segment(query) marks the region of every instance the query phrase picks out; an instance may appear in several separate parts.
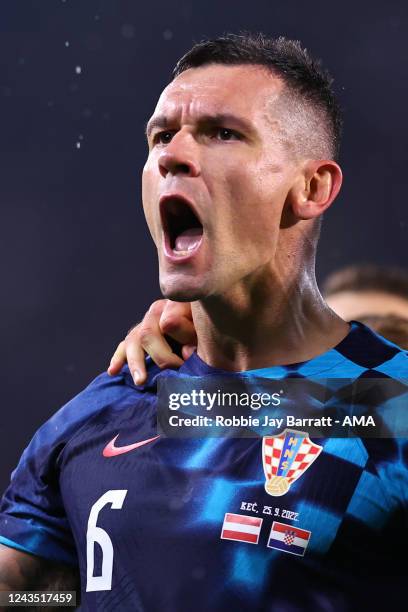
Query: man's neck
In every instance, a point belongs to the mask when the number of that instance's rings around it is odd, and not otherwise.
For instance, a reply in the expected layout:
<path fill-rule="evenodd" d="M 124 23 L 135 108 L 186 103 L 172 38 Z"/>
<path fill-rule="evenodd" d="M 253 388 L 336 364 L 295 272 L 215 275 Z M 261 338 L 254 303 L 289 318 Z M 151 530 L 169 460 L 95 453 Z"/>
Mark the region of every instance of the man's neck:
<path fill-rule="evenodd" d="M 233 288 L 221 296 L 215 296 L 192 303 L 192 311 L 198 339 L 198 355 L 211 366 L 232 371 L 242 371 L 276 365 L 285 365 L 305 361 L 322 354 L 339 343 L 349 333 L 349 325 L 329 309 L 319 292 L 313 275 L 289 287 L 274 283 L 255 285 L 249 290 L 243 290 L 242 286 Z"/>

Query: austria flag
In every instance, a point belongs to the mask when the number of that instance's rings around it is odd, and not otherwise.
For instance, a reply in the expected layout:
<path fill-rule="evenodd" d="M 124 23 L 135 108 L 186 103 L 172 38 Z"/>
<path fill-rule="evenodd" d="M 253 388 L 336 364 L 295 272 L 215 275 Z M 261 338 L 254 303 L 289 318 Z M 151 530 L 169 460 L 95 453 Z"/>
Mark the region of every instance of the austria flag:
<path fill-rule="evenodd" d="M 296 555 L 303 556 L 310 539 L 311 533 L 310 531 L 305 530 L 294 527 L 291 525 L 273 521 L 268 543 L 268 547 L 276 549 Z"/>
<path fill-rule="evenodd" d="M 224 519 L 221 536 L 221 539 L 226 539 L 255 544 L 258 544 L 259 537 L 263 519 L 238 514 L 226 513 Z"/>

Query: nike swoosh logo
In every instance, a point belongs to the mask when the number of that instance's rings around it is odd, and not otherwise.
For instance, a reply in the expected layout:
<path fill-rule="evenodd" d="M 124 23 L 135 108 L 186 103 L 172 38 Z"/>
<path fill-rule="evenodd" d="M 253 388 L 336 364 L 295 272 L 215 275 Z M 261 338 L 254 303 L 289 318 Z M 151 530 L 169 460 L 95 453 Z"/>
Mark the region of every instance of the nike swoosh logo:
<path fill-rule="evenodd" d="M 152 442 L 160 437 L 160 435 L 138 442 L 129 445 L 118 447 L 115 446 L 115 443 L 119 435 L 118 434 L 107 444 L 102 453 L 104 457 L 111 457 L 123 454 L 143 446 L 151 442 Z"/>

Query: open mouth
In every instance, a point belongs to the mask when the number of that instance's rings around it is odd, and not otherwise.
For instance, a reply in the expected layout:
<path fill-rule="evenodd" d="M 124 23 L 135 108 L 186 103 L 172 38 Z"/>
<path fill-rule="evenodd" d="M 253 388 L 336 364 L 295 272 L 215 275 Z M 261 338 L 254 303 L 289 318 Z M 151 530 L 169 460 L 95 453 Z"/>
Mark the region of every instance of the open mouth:
<path fill-rule="evenodd" d="M 165 234 L 165 244 L 166 250 L 179 257 L 184 257 L 187 255 L 191 255 L 199 248 L 203 235 L 203 226 L 189 202 L 181 197 L 168 197 L 161 200 L 161 215 L 163 227 Z"/>

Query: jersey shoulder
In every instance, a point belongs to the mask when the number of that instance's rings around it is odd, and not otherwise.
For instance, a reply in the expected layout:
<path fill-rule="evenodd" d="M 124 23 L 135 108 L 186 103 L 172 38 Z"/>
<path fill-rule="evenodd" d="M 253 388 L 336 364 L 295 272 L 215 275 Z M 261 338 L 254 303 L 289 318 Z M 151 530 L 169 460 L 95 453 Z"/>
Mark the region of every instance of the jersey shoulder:
<path fill-rule="evenodd" d="M 117 376 L 110 376 L 106 373 L 100 374 L 83 390 L 62 407 L 37 430 L 28 446 L 21 457 L 20 464 L 34 457 L 37 462 L 40 457 L 49 460 L 51 455 L 56 465 L 58 465 L 58 458 L 67 443 L 84 427 L 93 419 L 103 415 L 106 410 L 120 411 L 125 409 L 131 404 L 136 404 L 139 398 L 148 393 L 156 393 L 156 377 L 162 371 L 148 358 L 146 362 L 147 374 L 147 380 L 144 385 L 136 386 L 126 365 Z"/>
<path fill-rule="evenodd" d="M 103 414 L 105 410 L 121 411 L 131 404 L 137 403 L 139 397 L 149 393 L 155 393 L 157 384 L 156 380 L 157 376 L 161 371 L 150 359 L 146 359 L 147 379 L 145 384 L 136 387 L 126 365 L 117 376 L 113 376 L 103 373 L 96 377 L 90 384 L 55 413 L 37 432 L 33 439 L 38 438 L 38 442 L 46 441 L 47 445 L 54 444 L 64 444 L 92 419 Z"/>
<path fill-rule="evenodd" d="M 353 321 L 351 333 L 336 347 L 336 351 L 346 358 L 347 362 L 357 370 L 359 375 L 378 377 L 384 376 L 399 379 L 408 379 L 408 351 L 400 347 L 362 323 Z"/>
<path fill-rule="evenodd" d="M 73 565 L 77 563 L 75 545 L 60 488 L 60 478 L 64 452 L 70 442 L 95 419 L 102 418 L 107 410 L 119 411 L 137 403 L 139 398 L 155 388 L 155 376 L 159 369 L 148 363 L 148 378 L 146 384 L 140 387 L 135 387 L 128 369 L 124 368 L 118 376 L 112 377 L 102 373 L 80 393 L 65 405 L 40 427 L 23 453 L 17 466 L 12 475 L 10 484 L 0 502 L 0 542 L 4 544 L 35 555 L 59 562 Z"/>
<path fill-rule="evenodd" d="M 373 485 L 374 481 L 382 484 L 378 490 L 381 497 L 376 503 L 385 503 L 396 510 L 404 507 L 404 515 L 407 511 L 408 495 L 408 465 L 402 458 L 408 454 L 408 439 L 401 435 L 401 424 L 407 423 L 405 415 L 408 411 L 408 351 L 392 342 L 365 325 L 358 323 L 358 334 L 354 335 L 349 358 L 364 369 L 359 375 L 362 382 L 363 397 L 368 397 L 368 403 L 389 434 L 381 437 L 361 437 L 360 442 L 366 453 L 367 462 L 358 487 L 362 489 L 366 500 L 376 489 Z M 375 391 L 370 394 L 370 387 Z M 404 425 L 403 432 L 407 431 Z"/>

